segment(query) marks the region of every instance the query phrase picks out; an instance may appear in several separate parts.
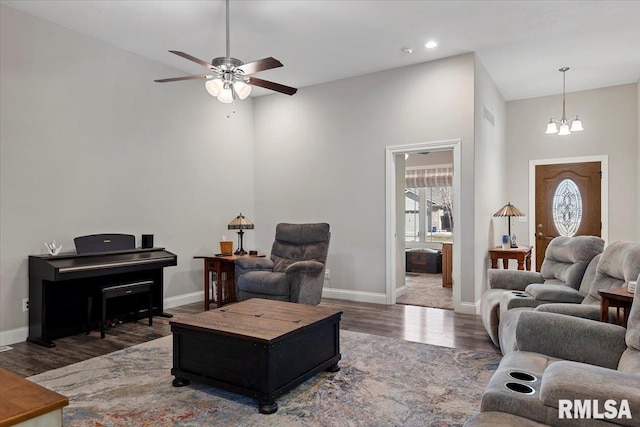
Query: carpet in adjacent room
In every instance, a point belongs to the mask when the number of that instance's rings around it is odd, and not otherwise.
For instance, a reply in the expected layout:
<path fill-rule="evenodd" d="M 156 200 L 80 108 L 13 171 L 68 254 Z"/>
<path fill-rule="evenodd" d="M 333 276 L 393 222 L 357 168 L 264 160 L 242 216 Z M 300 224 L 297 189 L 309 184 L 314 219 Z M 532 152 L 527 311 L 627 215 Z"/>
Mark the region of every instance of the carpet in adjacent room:
<path fill-rule="evenodd" d="M 406 273 L 405 280 L 406 289 L 404 294 L 397 298 L 396 302 L 399 304 L 412 305 L 453 310 L 453 297 L 452 288 L 448 288 L 442 287 L 442 274 L 416 273 Z"/>

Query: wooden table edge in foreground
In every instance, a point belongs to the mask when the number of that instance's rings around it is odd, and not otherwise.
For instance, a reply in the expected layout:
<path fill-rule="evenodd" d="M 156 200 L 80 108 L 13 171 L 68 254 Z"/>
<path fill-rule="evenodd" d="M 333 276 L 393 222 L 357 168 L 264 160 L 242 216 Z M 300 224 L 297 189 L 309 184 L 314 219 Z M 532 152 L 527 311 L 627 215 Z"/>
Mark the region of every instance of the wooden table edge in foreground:
<path fill-rule="evenodd" d="M 0 367 L 0 427 L 11 426 L 27 421 L 31 421 L 35 425 L 62 426 L 62 408 L 69 404 L 68 398 L 62 395 L 30 381 Z"/>

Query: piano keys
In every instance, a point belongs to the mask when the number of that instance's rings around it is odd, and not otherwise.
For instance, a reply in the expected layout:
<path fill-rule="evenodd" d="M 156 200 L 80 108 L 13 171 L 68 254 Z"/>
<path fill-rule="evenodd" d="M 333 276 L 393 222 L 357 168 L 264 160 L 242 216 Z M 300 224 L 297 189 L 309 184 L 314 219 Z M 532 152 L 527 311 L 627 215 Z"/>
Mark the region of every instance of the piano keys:
<path fill-rule="evenodd" d="M 53 339 L 78 333 L 83 331 L 87 324 L 88 297 L 94 294 L 100 286 L 120 284 L 144 280 L 153 281 L 152 291 L 152 314 L 169 317 L 163 310 L 163 268 L 177 265 L 177 256 L 163 248 L 150 248 L 148 249 L 134 249 L 99 252 L 61 254 L 56 256 L 38 255 L 29 256 L 29 330 L 28 341 L 48 347 L 55 347 Z M 135 313 L 140 317 L 146 317 L 148 310 L 142 310 Z"/>

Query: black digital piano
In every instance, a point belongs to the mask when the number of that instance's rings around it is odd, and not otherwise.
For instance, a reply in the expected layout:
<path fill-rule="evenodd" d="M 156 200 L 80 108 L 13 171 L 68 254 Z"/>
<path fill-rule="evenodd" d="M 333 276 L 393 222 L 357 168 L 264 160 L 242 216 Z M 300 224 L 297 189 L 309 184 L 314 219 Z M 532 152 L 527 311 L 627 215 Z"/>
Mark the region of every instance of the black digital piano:
<path fill-rule="evenodd" d="M 77 252 L 55 255 L 37 255 L 29 256 L 29 330 L 28 341 L 49 347 L 54 347 L 53 339 L 81 332 L 87 323 L 87 302 L 89 297 L 94 294 L 99 287 L 143 281 L 152 281 L 152 314 L 167 317 L 172 316 L 163 312 L 163 268 L 177 265 L 177 256 L 163 248 L 135 248 L 135 236 L 124 234 L 101 234 L 75 238 Z M 136 311 L 136 315 L 148 316 L 148 310 Z"/>

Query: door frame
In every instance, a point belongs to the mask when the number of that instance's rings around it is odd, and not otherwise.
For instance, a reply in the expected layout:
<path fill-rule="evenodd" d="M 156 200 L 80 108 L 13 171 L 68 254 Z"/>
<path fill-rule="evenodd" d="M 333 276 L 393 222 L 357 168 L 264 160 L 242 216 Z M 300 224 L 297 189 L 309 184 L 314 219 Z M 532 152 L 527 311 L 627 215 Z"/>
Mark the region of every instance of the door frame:
<path fill-rule="evenodd" d="M 594 156 L 590 156 L 546 159 L 529 160 L 529 210 L 530 214 L 529 221 L 529 239 L 532 247 L 535 243 L 535 239 L 532 240 L 535 233 L 535 170 L 537 165 L 544 165 L 572 163 L 600 162 L 602 174 L 601 189 L 601 219 L 602 223 L 601 236 L 604 241 L 606 246 L 608 240 L 609 224 L 608 206 L 609 204 L 608 179 L 609 181 L 608 155 L 598 155 Z M 532 265 L 535 266 L 536 262 L 535 249 L 532 252 Z"/>
<path fill-rule="evenodd" d="M 461 214 L 460 210 L 461 202 L 461 139 L 452 140 L 435 141 L 386 147 L 385 154 L 386 168 L 385 173 L 386 197 L 385 201 L 386 215 L 386 304 L 392 305 L 396 303 L 396 292 L 397 288 L 396 275 L 397 264 L 396 253 L 397 247 L 396 222 L 396 156 L 400 154 L 409 154 L 427 151 L 436 151 L 453 150 L 453 197 L 453 204 L 459 208 L 454 209 L 453 216 L 454 229 L 453 238 L 453 278 L 454 284 L 453 289 L 454 311 L 461 311 L 461 288 L 462 284 L 460 275 L 461 235 L 459 231 L 461 222 Z"/>

